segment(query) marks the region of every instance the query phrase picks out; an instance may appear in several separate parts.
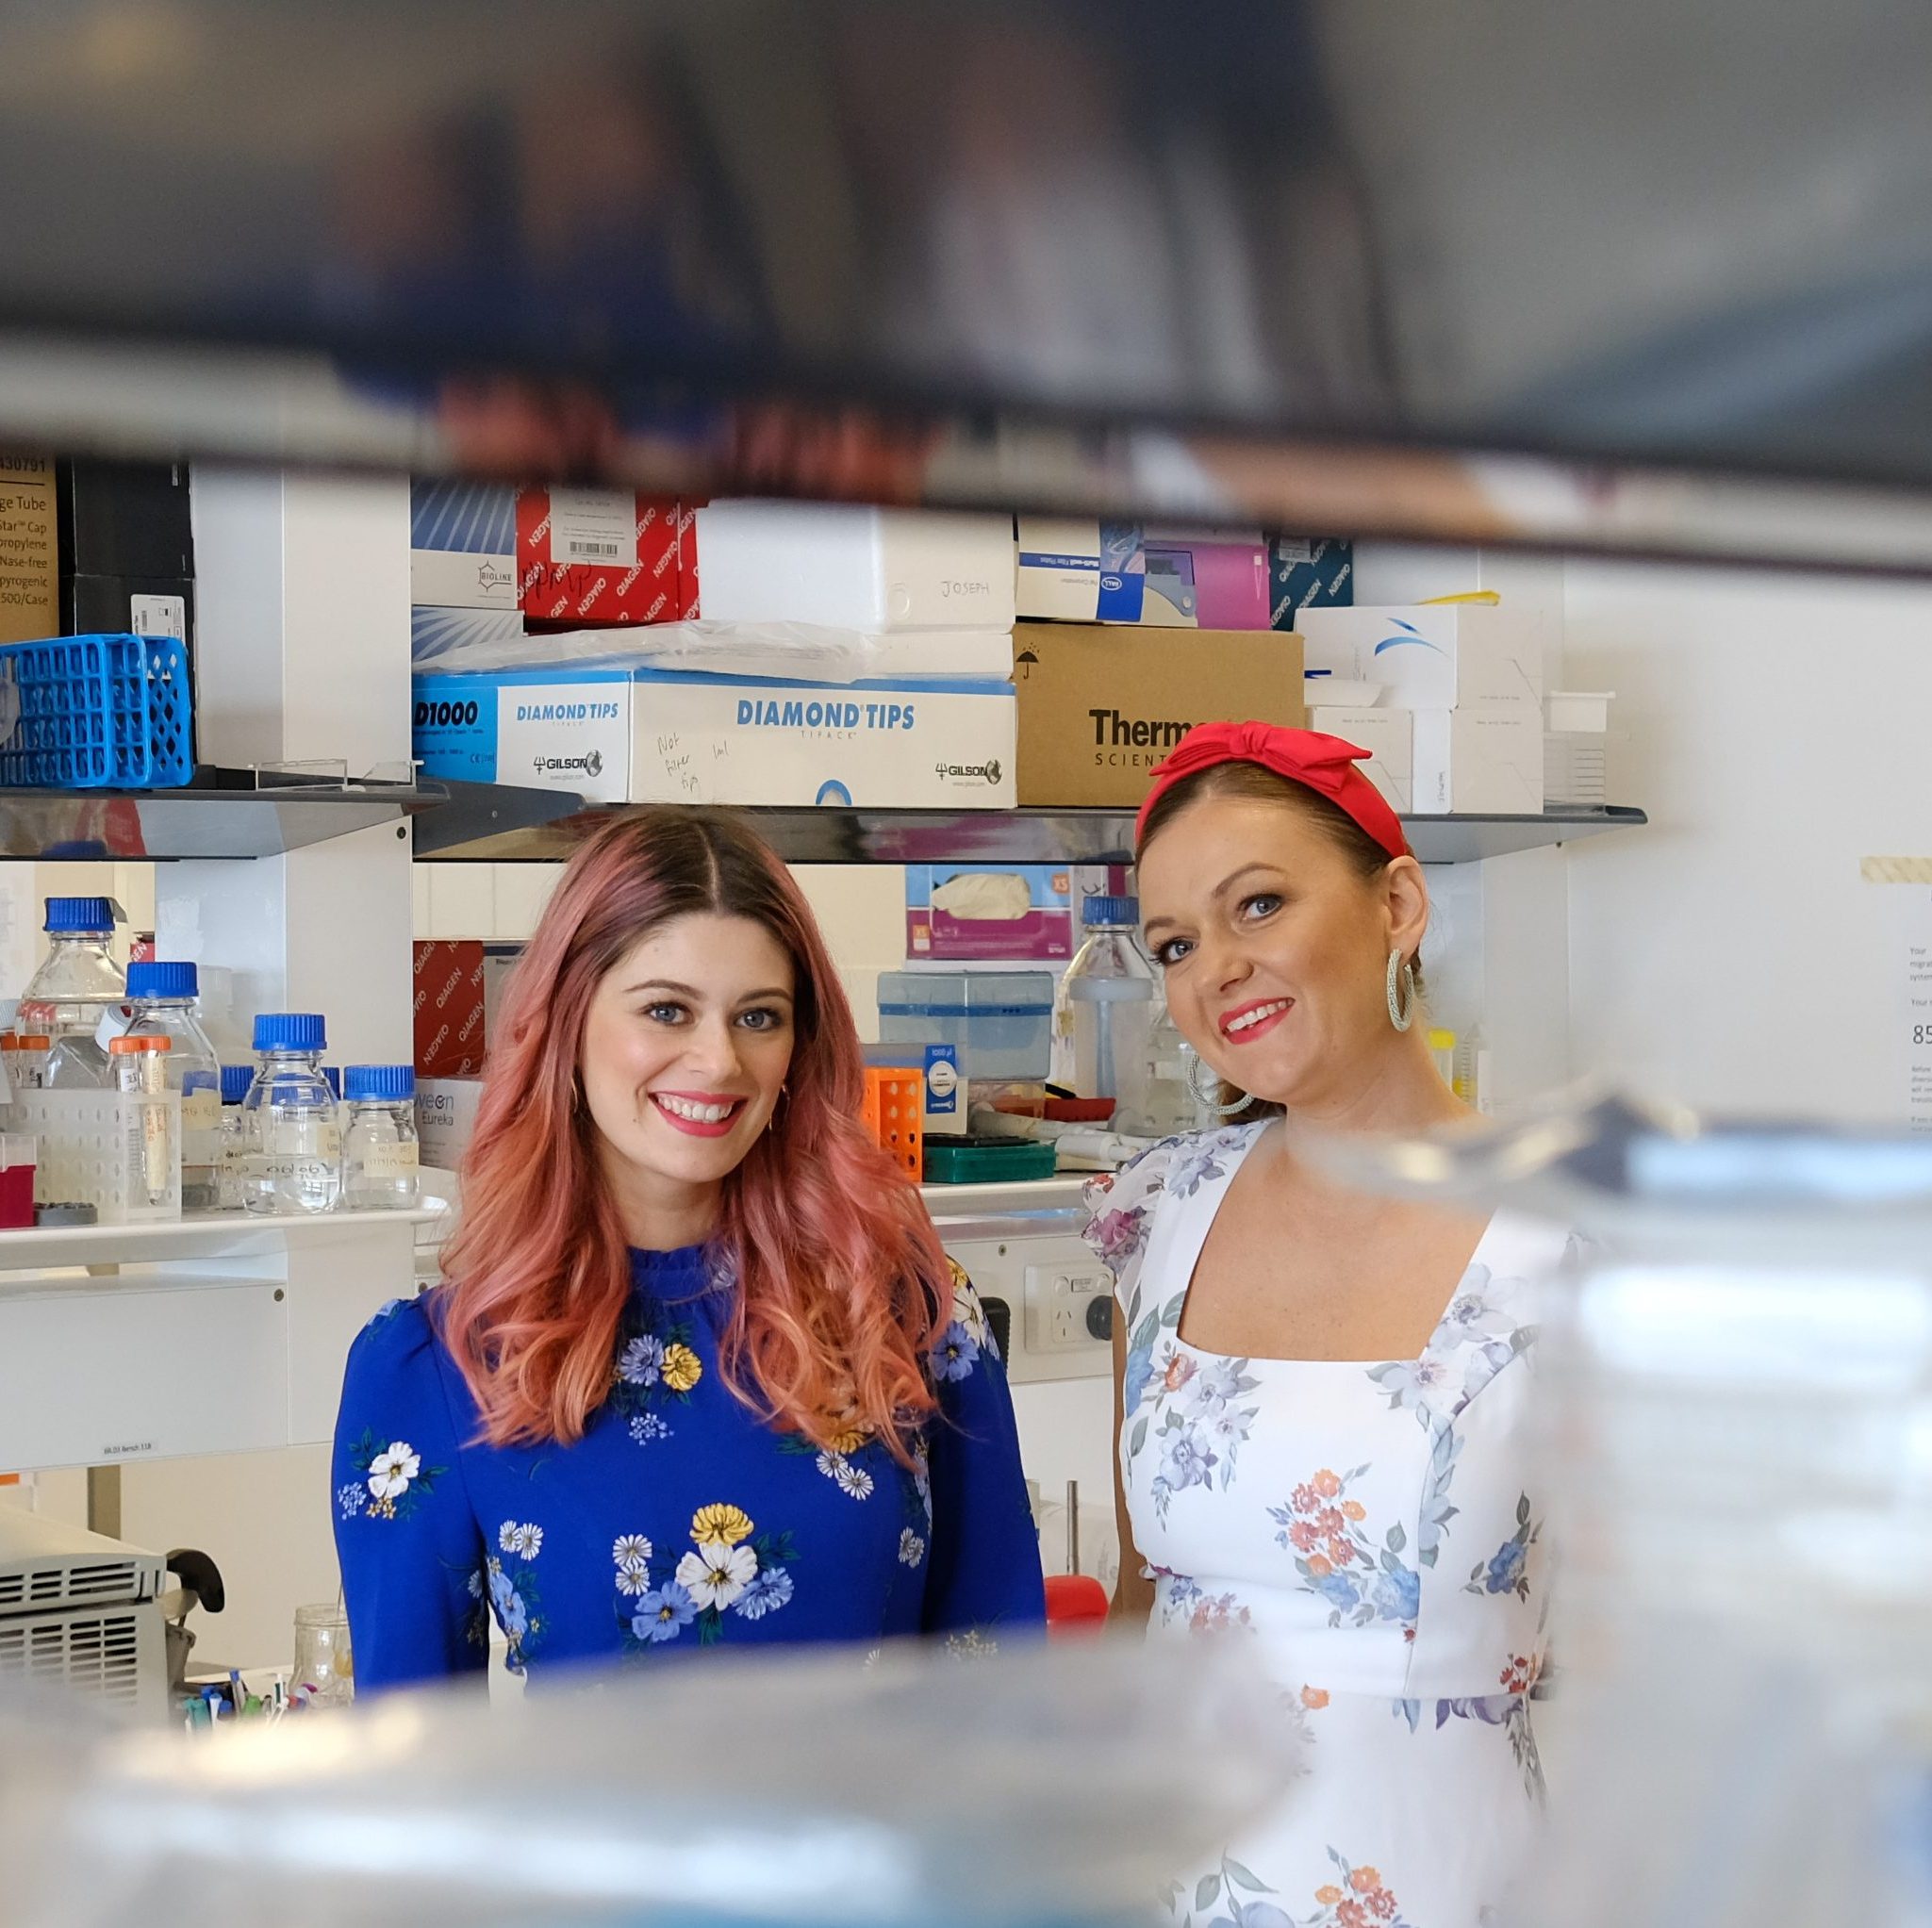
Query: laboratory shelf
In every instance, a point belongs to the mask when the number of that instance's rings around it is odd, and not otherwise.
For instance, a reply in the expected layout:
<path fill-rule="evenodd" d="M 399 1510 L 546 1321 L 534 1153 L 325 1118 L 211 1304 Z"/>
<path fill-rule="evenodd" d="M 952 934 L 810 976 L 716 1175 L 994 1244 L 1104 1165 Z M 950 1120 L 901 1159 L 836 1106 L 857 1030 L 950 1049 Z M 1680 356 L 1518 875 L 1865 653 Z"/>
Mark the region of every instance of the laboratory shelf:
<path fill-rule="evenodd" d="M 446 1214 L 440 1202 L 406 1211 L 338 1211 L 308 1217 L 265 1218 L 237 1212 L 191 1213 L 179 1219 L 147 1223 L 0 1230 L 0 1274 L 91 1267 L 173 1264 L 177 1262 L 264 1258 L 298 1248 L 305 1251 L 355 1243 L 371 1228 L 405 1224 L 413 1228 L 435 1227 Z"/>
<path fill-rule="evenodd" d="M 51 861 L 155 861 L 256 858 L 277 855 L 372 828 L 395 823 L 443 805 L 449 798 L 445 785 L 410 782 L 344 781 L 204 766 L 187 788 L 147 791 L 0 789 L 0 858 Z"/>
<path fill-rule="evenodd" d="M 1083 808 L 934 811 L 750 806 L 740 812 L 788 863 L 809 865 L 983 861 L 992 863 L 1125 862 L 1131 843 L 1133 813 L 1122 810 Z M 570 795 L 479 784 L 450 784 L 450 803 L 417 819 L 416 855 L 421 861 L 566 861 L 585 836 L 612 816 L 642 806 L 587 805 Z M 1612 806 L 1560 809 L 1539 816 L 1410 816 L 1403 820 L 1415 853 L 1426 865 L 1468 863 L 1641 826 L 1648 821 L 1643 810 Z M 534 798 L 548 799 L 548 815 L 536 817 Z"/>

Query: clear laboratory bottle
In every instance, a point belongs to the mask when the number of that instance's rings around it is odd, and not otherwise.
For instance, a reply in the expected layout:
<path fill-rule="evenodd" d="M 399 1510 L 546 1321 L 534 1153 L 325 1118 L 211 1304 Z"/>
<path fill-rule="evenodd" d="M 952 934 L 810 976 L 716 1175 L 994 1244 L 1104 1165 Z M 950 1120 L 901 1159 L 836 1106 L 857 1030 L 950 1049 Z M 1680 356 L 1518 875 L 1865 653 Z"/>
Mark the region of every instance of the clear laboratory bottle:
<path fill-rule="evenodd" d="M 1139 902 L 1132 897 L 1095 896 L 1082 901 L 1082 923 L 1087 936 L 1065 974 L 1065 991 L 1072 1036 L 1074 1089 L 1083 1097 L 1115 1099 L 1117 1113 L 1136 1120 L 1147 1114 L 1146 1089 L 1156 990 L 1151 967 L 1140 952 L 1135 934 Z"/>
<path fill-rule="evenodd" d="M 51 1043 L 44 1080 L 48 1087 L 59 1089 L 106 1089 L 112 1083 L 106 1043 L 99 1035 L 104 1018 L 120 1012 L 126 999 L 124 977 L 110 949 L 114 927 L 114 904 L 107 898 L 51 898 L 45 900 L 45 926 L 50 950 L 23 991 L 19 1013 L 22 1030 L 49 1035 Z"/>
<path fill-rule="evenodd" d="M 320 1060 L 326 1044 L 325 1019 L 315 1013 L 264 1013 L 256 1019 L 254 1041 L 259 1061 L 243 1107 L 248 1140 L 243 1156 L 243 1206 L 258 1215 L 296 1216 L 326 1212 L 336 1205 L 339 1188 L 340 1134 L 337 1100 L 321 1072 Z"/>
<path fill-rule="evenodd" d="M 348 1112 L 342 1139 L 342 1205 L 347 1210 L 407 1209 L 417 1204 L 420 1157 L 414 1101 L 415 1073 L 409 1065 L 353 1065 L 345 1068 L 343 1082 Z"/>
<path fill-rule="evenodd" d="M 1428 1047 L 1445 1084 L 1455 1089 L 1460 1040 L 1453 1030 L 1434 1027 L 1428 1031 Z"/>
<path fill-rule="evenodd" d="M 129 1035 L 158 1035 L 170 1040 L 165 1061 L 169 1086 L 181 1094 L 182 1204 L 186 1211 L 212 1210 L 218 1206 L 221 1156 L 221 1069 L 217 1054 L 199 1020 L 197 966 L 191 963 L 136 961 L 127 967 L 126 987 L 130 1013 Z"/>
<path fill-rule="evenodd" d="M 1131 1134 L 1163 1138 L 1194 1130 L 1197 1121 L 1197 1100 L 1187 1082 L 1188 1050 L 1168 1012 L 1161 986 L 1156 982 L 1149 1028 L 1143 1112 L 1133 1116 L 1116 1111 L 1115 1129 Z"/>
<path fill-rule="evenodd" d="M 245 1154 L 251 1141 L 250 1117 L 243 1107 L 256 1075 L 251 1065 L 223 1064 L 220 1069 L 221 1090 L 220 1154 L 218 1177 L 218 1204 L 220 1209 L 239 1211 L 243 1207 Z"/>
<path fill-rule="evenodd" d="M 124 1129 L 120 1147 L 120 1190 L 129 1211 L 143 1216 L 176 1216 L 181 1209 L 180 1145 L 168 1069 L 172 1040 L 159 1034 L 123 1035 L 113 1038 L 107 1048 L 123 1107 Z"/>

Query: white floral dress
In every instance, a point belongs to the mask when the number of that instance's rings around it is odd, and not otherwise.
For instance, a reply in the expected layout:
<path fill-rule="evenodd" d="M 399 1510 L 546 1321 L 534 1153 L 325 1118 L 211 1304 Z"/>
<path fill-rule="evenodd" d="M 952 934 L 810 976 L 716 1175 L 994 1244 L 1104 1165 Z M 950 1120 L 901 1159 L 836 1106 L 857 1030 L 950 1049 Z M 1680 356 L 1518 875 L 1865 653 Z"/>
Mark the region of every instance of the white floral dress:
<path fill-rule="evenodd" d="M 1120 1465 L 1136 1546 L 1156 1587 L 1150 1640 L 1210 1633 L 1252 1640 L 1304 1745 L 1301 1771 L 1266 1823 L 1178 1880 L 1163 1898 L 1181 1928 L 1476 1928 L 1504 1898 L 1527 1848 L 1544 1792 L 1529 1706 L 1542 1672 L 1546 1595 L 1542 1492 L 1524 1436 L 1534 1357 L 1533 1284 L 1563 1254 L 1561 1235 L 1498 1216 L 1490 1224 L 1442 1321 L 1419 1359 L 1356 1363 L 1251 1359 L 1206 1352 L 1178 1337 L 1189 1283 L 1217 1209 L 1264 1125 L 1169 1141 L 1090 1190 L 1088 1241 L 1115 1272 L 1129 1339 Z"/>

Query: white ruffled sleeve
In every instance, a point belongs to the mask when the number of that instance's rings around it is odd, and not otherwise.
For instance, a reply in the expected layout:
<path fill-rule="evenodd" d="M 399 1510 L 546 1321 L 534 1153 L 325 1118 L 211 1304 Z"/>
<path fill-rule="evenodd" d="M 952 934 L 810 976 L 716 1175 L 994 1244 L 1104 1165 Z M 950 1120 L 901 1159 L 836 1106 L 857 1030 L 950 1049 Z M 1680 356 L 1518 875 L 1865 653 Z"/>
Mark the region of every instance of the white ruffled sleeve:
<path fill-rule="evenodd" d="M 1082 1199 L 1089 1218 L 1081 1236 L 1114 1276 L 1115 1295 L 1131 1323 L 1135 1316 L 1139 1297 L 1141 1266 L 1151 1228 L 1153 1212 L 1164 1192 L 1167 1174 L 1177 1146 L 1184 1141 L 1174 1139 L 1151 1146 L 1115 1173 L 1098 1176 L 1085 1188 Z"/>

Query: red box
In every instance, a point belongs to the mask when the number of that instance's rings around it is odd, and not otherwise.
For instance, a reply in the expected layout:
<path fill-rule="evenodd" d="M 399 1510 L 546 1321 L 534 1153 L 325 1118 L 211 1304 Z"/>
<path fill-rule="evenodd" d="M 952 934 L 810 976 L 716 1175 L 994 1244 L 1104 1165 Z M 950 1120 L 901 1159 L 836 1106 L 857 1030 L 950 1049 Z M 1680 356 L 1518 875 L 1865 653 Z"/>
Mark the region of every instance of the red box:
<path fill-rule="evenodd" d="M 486 1052 L 486 1013 L 483 944 L 479 941 L 417 942 L 414 947 L 414 1037 L 415 1069 L 419 1078 L 472 1076 L 483 1071 Z"/>
<path fill-rule="evenodd" d="M 556 627 L 666 622 L 677 619 L 681 604 L 678 505 L 674 499 L 606 490 L 538 487 L 520 490 L 517 508 L 520 605 L 528 622 Z"/>
<path fill-rule="evenodd" d="M 678 524 L 680 587 L 679 620 L 695 620 L 701 618 L 696 513 L 704 503 L 682 501 L 678 504 Z"/>

